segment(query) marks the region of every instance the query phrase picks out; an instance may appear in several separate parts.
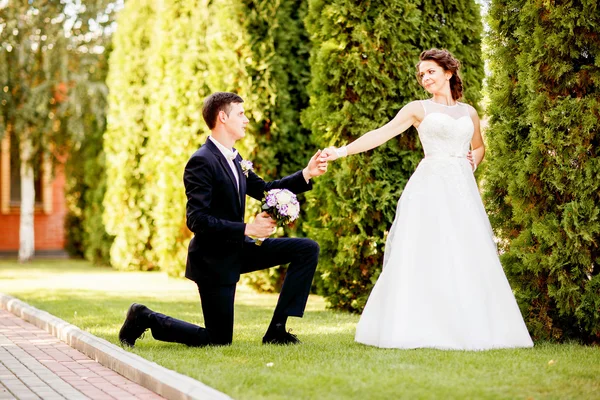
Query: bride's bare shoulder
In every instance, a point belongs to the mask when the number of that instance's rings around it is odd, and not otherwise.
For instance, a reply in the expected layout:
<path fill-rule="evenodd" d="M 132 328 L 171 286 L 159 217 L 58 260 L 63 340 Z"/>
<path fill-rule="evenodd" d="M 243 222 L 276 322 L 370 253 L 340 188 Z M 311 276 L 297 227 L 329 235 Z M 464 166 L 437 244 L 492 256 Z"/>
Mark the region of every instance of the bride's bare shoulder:
<path fill-rule="evenodd" d="M 469 114 L 472 119 L 479 119 L 478 113 L 476 109 L 471 105 L 466 103 L 460 103 L 467 107 Z"/>
<path fill-rule="evenodd" d="M 409 102 L 401 109 L 420 119 L 424 114 L 425 112 L 424 105 L 422 104 L 422 100 L 417 100 Z"/>
<path fill-rule="evenodd" d="M 416 100 L 410 102 L 404 106 L 402 110 L 403 110 L 411 116 L 413 117 L 416 123 L 420 123 L 423 119 L 425 115 L 425 110 L 422 100 Z"/>
<path fill-rule="evenodd" d="M 405 108 L 412 110 L 424 110 L 423 101 L 425 100 L 415 100 L 406 104 L 404 107 Z"/>

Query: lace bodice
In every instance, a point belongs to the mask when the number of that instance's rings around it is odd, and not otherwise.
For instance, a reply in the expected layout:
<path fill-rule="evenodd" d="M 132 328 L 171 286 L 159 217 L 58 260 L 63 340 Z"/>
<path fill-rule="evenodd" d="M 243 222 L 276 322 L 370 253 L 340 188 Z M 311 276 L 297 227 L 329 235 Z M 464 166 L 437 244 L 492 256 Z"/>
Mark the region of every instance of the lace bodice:
<path fill-rule="evenodd" d="M 425 111 L 425 116 L 417 129 L 426 157 L 431 156 L 441 156 L 464 157 L 469 150 L 471 141 L 474 131 L 474 127 L 466 104 L 457 102 L 455 106 L 447 106 L 436 103 L 430 100 L 423 100 L 421 103 Z"/>

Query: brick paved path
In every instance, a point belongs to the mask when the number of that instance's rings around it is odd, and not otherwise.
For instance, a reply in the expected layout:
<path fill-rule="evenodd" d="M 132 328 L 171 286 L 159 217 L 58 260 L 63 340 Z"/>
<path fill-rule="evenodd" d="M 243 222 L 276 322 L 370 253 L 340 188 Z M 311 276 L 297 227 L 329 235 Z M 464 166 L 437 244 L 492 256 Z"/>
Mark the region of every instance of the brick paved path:
<path fill-rule="evenodd" d="M 26 322 L 7 311 L 0 309 L 0 400 L 13 399 L 25 400 L 34 399 L 50 400 L 69 399 L 116 399 L 120 400 L 139 399 L 155 400 L 163 398 L 158 395 L 103 366 L 44 331 Z"/>

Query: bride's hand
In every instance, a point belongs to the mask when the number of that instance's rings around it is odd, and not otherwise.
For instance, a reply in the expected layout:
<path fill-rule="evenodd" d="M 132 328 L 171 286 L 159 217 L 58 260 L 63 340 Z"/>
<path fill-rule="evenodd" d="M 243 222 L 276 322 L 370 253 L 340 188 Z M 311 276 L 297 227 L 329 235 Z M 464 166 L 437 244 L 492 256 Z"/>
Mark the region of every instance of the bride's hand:
<path fill-rule="evenodd" d="M 323 150 L 321 156 L 324 157 L 327 162 L 336 160 L 338 157 L 339 159 L 336 147 L 332 146 L 329 147 Z"/>
<path fill-rule="evenodd" d="M 475 171 L 475 163 L 473 157 L 472 151 L 469 151 L 467 154 L 467 159 L 471 165 L 473 172 Z"/>

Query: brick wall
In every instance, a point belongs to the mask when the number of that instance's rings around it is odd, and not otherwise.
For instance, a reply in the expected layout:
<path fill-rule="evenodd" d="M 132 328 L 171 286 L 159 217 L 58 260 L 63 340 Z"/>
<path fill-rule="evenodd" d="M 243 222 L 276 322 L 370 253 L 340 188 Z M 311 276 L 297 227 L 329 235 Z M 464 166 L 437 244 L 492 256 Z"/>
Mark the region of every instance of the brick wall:
<path fill-rule="evenodd" d="M 59 165 L 55 171 L 55 178 L 52 184 L 52 211 L 48 214 L 44 214 L 42 206 L 36 206 L 36 210 L 34 215 L 35 245 L 35 250 L 60 250 L 64 249 L 65 240 L 64 227 L 64 220 L 67 212 L 66 208 L 64 188 L 65 184 L 64 168 Z M 11 208 L 8 214 L 4 214 L 0 213 L 0 251 L 18 251 L 19 247 L 19 234 L 20 216 L 18 208 Z"/>

